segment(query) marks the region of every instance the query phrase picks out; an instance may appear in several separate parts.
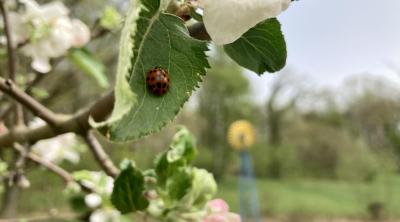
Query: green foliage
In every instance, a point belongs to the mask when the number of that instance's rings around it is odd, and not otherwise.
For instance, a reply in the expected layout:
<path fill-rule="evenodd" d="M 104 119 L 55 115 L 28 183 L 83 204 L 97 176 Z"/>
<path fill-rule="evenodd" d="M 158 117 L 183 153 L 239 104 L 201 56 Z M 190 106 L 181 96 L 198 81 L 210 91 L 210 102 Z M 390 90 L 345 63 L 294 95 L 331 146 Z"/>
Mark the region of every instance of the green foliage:
<path fill-rule="evenodd" d="M 144 177 L 141 171 L 137 169 L 132 164 L 128 164 L 122 171 L 116 180 L 115 179 L 114 188 L 111 197 L 111 202 L 120 212 L 124 214 L 134 212 L 138 210 L 143 210 L 147 208 L 149 204 L 148 200 L 144 197 L 143 193 L 145 188 L 144 185 Z"/>
<path fill-rule="evenodd" d="M 162 12 L 159 0 L 154 0 L 150 1 L 138 1 L 136 7 L 141 9 L 137 18 L 131 19 L 137 26 L 135 30 L 126 33 L 133 37 L 132 45 L 122 43 L 121 47 L 128 47 L 133 50 L 133 54 L 128 53 L 119 58 L 126 62 L 129 55 L 129 65 L 125 64 L 129 69 L 122 67 L 124 70 L 119 73 L 116 89 L 116 111 L 113 112 L 111 119 L 116 116 L 121 118 L 116 118 L 114 122 L 110 124 L 107 133 L 112 140 L 123 141 L 135 139 L 149 134 L 158 130 L 168 122 L 172 120 L 190 96 L 192 92 L 201 80 L 201 76 L 205 74 L 205 69 L 209 67 L 205 53 L 207 46 L 205 42 L 199 41 L 190 37 L 187 29 L 182 20 L 175 16 Z M 160 67 L 165 69 L 169 72 L 171 83 L 169 92 L 160 97 L 152 95 L 147 88 L 146 79 L 148 71 L 156 67 Z M 132 94 L 137 96 L 138 100 L 137 102 L 128 103 L 124 102 L 121 108 L 119 101 L 126 101 L 125 97 L 132 97 Z M 120 81 L 129 81 L 129 87 Z M 129 22 L 124 25 L 132 25 Z M 123 40 L 127 36 L 122 36 Z M 125 89 L 118 89 L 121 87 Z"/>
<path fill-rule="evenodd" d="M 107 78 L 106 68 L 103 63 L 96 59 L 94 54 L 93 54 L 88 50 L 84 48 L 79 48 L 81 49 L 74 49 L 70 50 L 69 59 L 76 65 L 86 74 L 95 80 L 100 87 L 105 88 L 109 87 L 108 76 Z"/>
<path fill-rule="evenodd" d="M 173 200 L 179 200 L 184 197 L 187 192 L 187 189 L 191 187 L 192 185 L 192 175 L 189 169 L 179 168 L 176 172 L 172 173 L 170 178 L 167 183 L 166 188 L 168 190 L 170 198 Z"/>
<path fill-rule="evenodd" d="M 173 176 L 177 172 L 178 172 L 181 167 L 184 167 L 191 163 L 196 156 L 197 152 L 194 143 L 194 139 L 187 129 L 182 127 L 174 137 L 169 150 L 159 155 L 156 160 L 155 165 L 155 171 L 158 177 L 158 183 L 164 186 L 167 182 L 167 178 Z"/>
<path fill-rule="evenodd" d="M 245 33 L 241 38 L 230 44 L 224 46 L 225 52 L 235 61 L 240 65 L 257 73 L 262 75 L 265 71 L 272 72 L 277 72 L 285 66 L 287 56 L 286 45 L 284 37 L 281 31 L 281 27 L 279 22 L 277 19 L 273 18 L 260 23 Z"/>
<path fill-rule="evenodd" d="M 104 28 L 110 30 L 112 30 L 118 28 L 121 24 L 123 20 L 122 16 L 119 13 L 116 9 L 110 6 L 106 6 L 104 9 L 103 14 L 100 19 L 100 25 Z"/>
<path fill-rule="evenodd" d="M 197 152 L 195 146 L 193 137 L 186 128 L 180 127 L 179 131 L 175 135 L 169 149 L 158 156 L 155 161 L 155 169 L 149 169 L 141 171 L 135 167 L 133 163 L 129 161 L 124 161 L 121 165 L 125 168 L 115 181 L 114 188 L 111 198 L 113 205 L 123 213 L 129 213 L 138 210 L 144 211 L 146 209 L 150 216 L 154 217 L 163 221 L 175 221 L 188 215 L 198 218 L 197 214 L 203 211 L 206 203 L 215 195 L 217 186 L 212 175 L 205 170 L 194 168 L 191 164 L 195 157 Z"/>

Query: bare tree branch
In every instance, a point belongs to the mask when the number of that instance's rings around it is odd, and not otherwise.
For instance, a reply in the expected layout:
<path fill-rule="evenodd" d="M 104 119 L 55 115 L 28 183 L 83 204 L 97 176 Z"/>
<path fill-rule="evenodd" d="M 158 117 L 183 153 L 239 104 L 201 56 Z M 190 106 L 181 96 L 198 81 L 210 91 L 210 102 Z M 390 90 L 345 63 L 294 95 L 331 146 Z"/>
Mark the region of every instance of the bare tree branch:
<path fill-rule="evenodd" d="M 94 192 L 92 189 L 79 182 L 75 180 L 71 174 L 67 171 L 55 164 L 50 161 L 46 160 L 39 156 L 31 152 L 27 153 L 25 151 L 23 146 L 17 144 L 16 146 L 15 144 L 15 148 L 20 154 L 25 156 L 32 161 L 38 164 L 43 166 L 50 171 L 63 178 L 64 180 L 67 184 L 76 183 L 85 191 L 88 192 Z"/>
<path fill-rule="evenodd" d="M 14 129 L 5 134 L 0 135 L 0 148 L 4 148 L 11 147 L 15 142 L 22 143 L 34 143 L 40 140 L 49 138 L 69 132 L 73 132 L 79 134 L 87 132 L 87 130 L 92 128 L 88 121 L 90 116 L 96 121 L 101 121 L 105 119 L 111 112 L 113 108 L 114 100 L 114 94 L 115 93 L 111 92 L 101 98 L 92 105 L 84 109 L 77 112 L 71 116 L 64 118 L 60 119 L 55 127 L 48 125 L 36 128 L 20 128 Z"/>
<path fill-rule="evenodd" d="M 2 0 L 0 2 L 0 9 L 2 16 L 7 43 L 8 66 L 9 70 L 9 78 L 13 81 L 15 81 L 16 71 L 16 54 L 15 49 L 13 46 L 13 40 L 11 37 L 11 33 L 8 14 L 6 9 L 5 6 L 5 2 L 6 1 Z M 14 108 L 15 114 L 15 121 L 16 125 L 23 125 L 24 123 L 24 116 L 22 107 L 20 105 L 16 104 Z"/>
<path fill-rule="evenodd" d="M 119 174 L 119 170 L 112 161 L 108 155 L 104 150 L 102 146 L 97 139 L 94 134 L 90 129 L 85 136 L 84 135 L 85 140 L 93 154 L 95 158 L 104 171 L 110 176 L 114 178 Z"/>
<path fill-rule="evenodd" d="M 40 118 L 47 122 L 48 124 L 52 125 L 56 125 L 58 120 L 59 119 L 57 115 L 47 108 L 41 104 L 32 97 L 28 95 L 28 94 L 21 90 L 14 84 L 12 80 L 4 80 L 6 79 L 0 77 L 0 90 L 4 92 L 6 94 L 10 96 L 23 105 L 31 111 Z"/>
<path fill-rule="evenodd" d="M 9 74 L 9 78 L 13 80 L 14 81 L 15 80 L 16 66 L 16 56 L 15 51 L 13 47 L 11 35 L 11 31 L 9 25 L 9 19 L 8 14 L 5 7 L 5 2 L 6 1 L 2 0 L 0 2 L 0 9 L 2 16 L 7 43 L 7 49 Z"/>

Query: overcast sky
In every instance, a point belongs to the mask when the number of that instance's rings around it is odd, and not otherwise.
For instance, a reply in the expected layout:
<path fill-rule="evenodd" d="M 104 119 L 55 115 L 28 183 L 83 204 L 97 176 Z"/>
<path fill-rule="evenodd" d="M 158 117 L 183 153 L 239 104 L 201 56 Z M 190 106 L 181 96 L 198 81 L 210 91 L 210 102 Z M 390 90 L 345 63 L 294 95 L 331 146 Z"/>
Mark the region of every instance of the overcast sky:
<path fill-rule="evenodd" d="M 318 85 L 336 86 L 352 75 L 366 72 L 394 78 L 395 74 L 388 68 L 386 63 L 391 62 L 400 67 L 400 0 L 302 0 L 293 3 L 289 9 L 279 17 L 286 38 L 288 50 L 288 67 L 300 73 L 304 73 L 308 78 L 313 79 Z M 253 74 L 248 75 L 251 79 L 259 100 L 263 99 L 268 93 L 268 86 L 276 76 L 267 74 L 260 78 Z"/>

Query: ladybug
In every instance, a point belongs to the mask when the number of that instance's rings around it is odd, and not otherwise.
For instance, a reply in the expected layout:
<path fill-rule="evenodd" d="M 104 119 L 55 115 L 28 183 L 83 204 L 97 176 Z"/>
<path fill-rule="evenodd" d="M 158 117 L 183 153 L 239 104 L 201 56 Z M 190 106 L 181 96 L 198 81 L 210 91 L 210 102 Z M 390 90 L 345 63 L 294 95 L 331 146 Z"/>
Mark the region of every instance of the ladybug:
<path fill-rule="evenodd" d="M 168 71 L 159 67 L 150 70 L 148 73 L 146 80 L 148 88 L 153 94 L 157 96 L 161 96 L 168 92 L 170 85 L 170 80 Z"/>

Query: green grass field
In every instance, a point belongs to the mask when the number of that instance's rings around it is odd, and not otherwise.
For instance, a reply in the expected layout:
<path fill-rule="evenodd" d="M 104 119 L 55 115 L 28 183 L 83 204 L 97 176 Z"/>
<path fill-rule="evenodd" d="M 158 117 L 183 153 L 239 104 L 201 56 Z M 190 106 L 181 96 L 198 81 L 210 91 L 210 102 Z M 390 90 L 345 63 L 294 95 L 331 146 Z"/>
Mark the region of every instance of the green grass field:
<path fill-rule="evenodd" d="M 257 181 L 257 185 L 260 199 L 260 206 L 264 215 L 275 216 L 301 215 L 306 216 L 335 217 L 349 217 L 353 218 L 368 217 L 368 205 L 372 202 L 379 202 L 383 203 L 386 216 L 400 218 L 400 177 L 392 177 L 383 177 L 374 182 L 368 183 L 359 182 L 308 180 L 303 179 L 299 180 L 292 180 L 276 181 L 263 179 Z M 220 183 L 218 196 L 226 200 L 230 203 L 232 210 L 238 212 L 238 189 L 237 178 L 231 177 Z"/>

